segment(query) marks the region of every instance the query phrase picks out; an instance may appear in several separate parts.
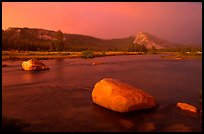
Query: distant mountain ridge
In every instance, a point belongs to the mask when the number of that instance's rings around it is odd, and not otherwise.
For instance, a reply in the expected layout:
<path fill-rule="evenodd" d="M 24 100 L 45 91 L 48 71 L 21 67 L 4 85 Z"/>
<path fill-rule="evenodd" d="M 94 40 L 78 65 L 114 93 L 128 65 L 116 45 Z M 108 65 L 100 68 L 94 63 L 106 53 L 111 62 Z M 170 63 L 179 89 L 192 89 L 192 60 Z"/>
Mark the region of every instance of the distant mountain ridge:
<path fill-rule="evenodd" d="M 63 33 L 64 39 L 64 48 L 65 50 L 78 51 L 86 50 L 88 49 L 98 51 L 105 51 L 107 50 L 118 51 L 127 49 L 127 46 L 129 46 L 133 44 L 134 38 L 131 36 L 126 38 L 114 39 L 102 39 L 86 35 L 78 34 L 69 34 Z M 18 28 L 14 27 L 16 28 L 9 28 L 5 30 L 2 30 L 2 37 L 5 42 L 12 41 L 14 41 L 9 44 L 12 44 L 19 41 L 19 40 L 23 40 L 24 42 L 28 42 L 39 46 L 40 45 L 44 47 L 44 49 L 49 49 L 49 45 L 56 40 L 56 37 L 57 31 L 45 30 L 46 29 L 28 28 Z M 3 43 L 4 45 L 7 43 Z"/>
<path fill-rule="evenodd" d="M 65 50 L 73 50 L 71 51 L 80 50 L 84 50 L 88 49 L 102 51 L 111 50 L 115 51 L 126 50 L 133 44 L 144 45 L 148 48 L 152 48 L 153 46 L 156 48 L 167 48 L 178 47 L 178 45 L 157 37 L 149 33 L 143 32 L 138 32 L 134 38 L 134 36 L 130 36 L 125 38 L 111 39 L 102 39 L 86 35 L 78 34 L 71 34 L 63 33 Z M 43 45 L 44 49 L 49 49 L 50 44 L 56 40 L 56 35 L 57 31 L 48 30 L 44 29 L 30 28 L 24 28 L 12 27 L 14 28 L 9 28 L 5 30 L 2 30 L 2 42 L 3 46 L 6 46 L 6 40 L 8 44 L 9 40 L 14 41 L 9 43 L 14 43 L 18 44 L 18 40 L 37 45 Z"/>
<path fill-rule="evenodd" d="M 143 44 L 147 46 L 147 48 L 152 48 L 154 45 L 154 47 L 159 49 L 162 48 L 178 47 L 178 45 L 176 44 L 163 39 L 161 39 L 149 33 L 145 32 L 138 32 L 136 36 L 134 42 L 136 44 L 142 45 Z"/>

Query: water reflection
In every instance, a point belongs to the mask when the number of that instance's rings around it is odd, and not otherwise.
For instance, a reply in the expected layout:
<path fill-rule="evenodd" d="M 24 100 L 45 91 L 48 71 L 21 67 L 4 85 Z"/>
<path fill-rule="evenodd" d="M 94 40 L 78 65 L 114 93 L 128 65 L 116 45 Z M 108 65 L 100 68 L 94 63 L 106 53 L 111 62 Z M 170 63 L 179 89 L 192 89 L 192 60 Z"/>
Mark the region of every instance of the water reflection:
<path fill-rule="evenodd" d="M 28 83 L 32 82 L 34 76 L 32 75 L 35 75 L 31 72 L 25 72 L 24 74 L 23 72 L 22 78 L 24 82 L 30 82 Z"/>
<path fill-rule="evenodd" d="M 64 66 L 63 62 L 64 64 L 64 59 L 59 58 L 61 59 L 56 59 L 55 62 L 55 74 L 56 78 L 60 79 L 58 80 L 63 80 L 63 74 L 64 76 L 63 72 L 64 67 L 65 69 L 66 63 Z"/>

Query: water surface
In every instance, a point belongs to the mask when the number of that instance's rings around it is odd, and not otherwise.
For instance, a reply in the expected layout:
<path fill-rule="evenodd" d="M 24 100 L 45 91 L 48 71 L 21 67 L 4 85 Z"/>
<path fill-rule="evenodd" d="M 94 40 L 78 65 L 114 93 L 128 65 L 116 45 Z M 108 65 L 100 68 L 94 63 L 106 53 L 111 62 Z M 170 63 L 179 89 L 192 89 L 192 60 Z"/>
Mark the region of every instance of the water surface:
<path fill-rule="evenodd" d="M 202 131 L 202 116 L 185 111 L 183 111 L 175 106 L 178 101 L 189 103 L 198 107 L 199 89 L 202 89 L 202 64 L 201 59 L 185 60 L 161 59 L 159 55 L 130 55 L 128 56 L 113 56 L 90 59 L 72 58 L 74 59 L 64 59 L 40 60 L 51 68 L 48 70 L 36 72 L 22 70 L 21 65 L 21 61 L 8 61 L 3 63 L 10 66 L 2 68 L 2 113 L 5 115 L 23 119 L 32 124 L 24 131 L 117 131 L 172 131 L 167 128 L 173 124 L 182 124 L 194 131 Z M 122 114 L 104 108 L 92 103 L 91 93 L 96 82 L 106 77 L 110 77 L 127 83 L 144 90 L 152 95 L 157 99 L 159 105 L 156 109 L 138 111 Z M 92 65 L 93 61 L 103 63 L 98 65 Z"/>

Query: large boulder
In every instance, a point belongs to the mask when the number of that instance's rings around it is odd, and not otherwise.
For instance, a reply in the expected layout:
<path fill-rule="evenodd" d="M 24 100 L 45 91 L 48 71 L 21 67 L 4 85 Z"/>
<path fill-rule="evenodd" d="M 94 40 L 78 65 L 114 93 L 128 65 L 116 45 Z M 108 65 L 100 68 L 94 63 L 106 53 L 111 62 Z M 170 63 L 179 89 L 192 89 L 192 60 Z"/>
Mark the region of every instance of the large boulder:
<path fill-rule="evenodd" d="M 151 108 L 155 107 L 157 104 L 155 98 L 147 93 L 143 90 L 139 89 L 115 79 L 109 78 L 105 78 L 100 81 L 96 83 L 92 92 L 92 98 L 93 102 L 99 105 L 112 110 L 119 112 L 126 112 L 144 109 Z"/>
<path fill-rule="evenodd" d="M 30 59 L 32 60 L 24 61 L 22 63 L 22 68 L 27 71 L 36 71 L 43 70 L 47 70 L 50 68 L 46 66 L 46 65 L 39 61 L 35 59 Z"/>

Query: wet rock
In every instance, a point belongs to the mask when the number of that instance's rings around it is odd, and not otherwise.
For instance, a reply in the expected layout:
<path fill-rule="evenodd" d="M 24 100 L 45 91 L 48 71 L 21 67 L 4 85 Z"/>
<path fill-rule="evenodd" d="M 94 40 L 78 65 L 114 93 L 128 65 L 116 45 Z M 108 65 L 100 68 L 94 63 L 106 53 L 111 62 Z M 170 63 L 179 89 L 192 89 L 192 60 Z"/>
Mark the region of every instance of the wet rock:
<path fill-rule="evenodd" d="M 50 68 L 46 66 L 46 65 L 39 61 L 35 59 L 32 59 L 28 61 L 23 61 L 22 64 L 22 68 L 27 71 L 36 71 L 43 70 L 47 70 Z"/>
<path fill-rule="evenodd" d="M 173 59 L 177 60 L 181 60 L 183 58 L 177 57 Z"/>
<path fill-rule="evenodd" d="M 191 111 L 192 112 L 197 113 L 197 108 L 196 107 L 186 103 L 179 102 L 178 101 L 177 106 L 183 110 Z"/>
<path fill-rule="evenodd" d="M 134 125 L 135 124 L 131 121 L 126 119 L 120 119 L 119 121 L 125 128 L 129 129 L 133 127 Z"/>
<path fill-rule="evenodd" d="M 92 65 L 97 65 L 104 64 L 102 62 L 93 62 Z"/>
<path fill-rule="evenodd" d="M 142 124 L 142 125 L 138 127 L 138 131 L 143 132 L 150 132 L 155 130 L 155 128 L 156 128 L 154 123 L 152 122 L 146 122 Z"/>
<path fill-rule="evenodd" d="M 166 127 L 164 131 L 169 132 L 192 132 L 192 129 L 189 127 L 185 125 L 180 123 L 175 123 L 177 124 L 173 124 L 171 125 Z"/>
<path fill-rule="evenodd" d="M 110 78 L 105 78 L 100 81 L 96 83 L 92 92 L 92 98 L 93 102 L 103 107 L 110 109 L 114 111 L 121 112 L 127 112 L 144 109 L 152 108 L 156 106 L 157 104 L 155 98 L 147 93 L 143 90 L 139 89 L 127 84 L 117 80 Z"/>

